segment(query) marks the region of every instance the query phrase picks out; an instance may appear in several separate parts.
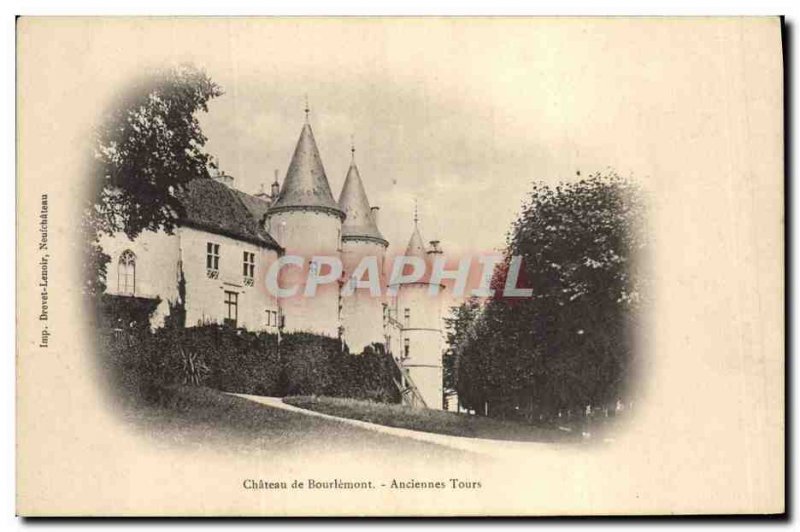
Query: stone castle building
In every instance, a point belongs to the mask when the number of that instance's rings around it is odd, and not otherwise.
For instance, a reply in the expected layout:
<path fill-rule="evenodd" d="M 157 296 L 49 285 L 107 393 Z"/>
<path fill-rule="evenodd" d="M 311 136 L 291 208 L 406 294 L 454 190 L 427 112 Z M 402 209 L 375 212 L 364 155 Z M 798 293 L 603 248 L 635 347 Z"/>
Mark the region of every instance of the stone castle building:
<path fill-rule="evenodd" d="M 443 341 L 440 300 L 427 294 L 428 281 L 398 284 L 387 296 L 386 254 L 389 244 L 379 229 L 378 207 L 371 205 L 353 155 L 338 201 L 334 199 L 307 114 L 282 186 L 276 176 L 269 193 L 248 194 L 236 189 L 232 177 L 222 174 L 210 179 L 196 179 L 176 194 L 186 212 L 171 235 L 163 231 L 143 233 L 133 241 L 122 235 L 102 239 L 101 246 L 111 257 L 107 277 L 107 293 L 117 296 L 160 301 L 151 319 L 151 327 L 162 326 L 177 302 L 185 309 L 187 327 L 209 323 L 222 323 L 251 330 L 278 333 L 303 331 L 341 338 L 352 353 L 360 353 L 370 344 L 383 344 L 401 367 L 401 389 L 412 403 L 421 403 L 430 408 L 442 408 L 442 363 Z M 296 296 L 278 299 L 265 286 L 265 275 L 271 265 L 283 255 L 302 256 L 306 262 L 302 267 L 281 268 L 280 286 L 304 286 L 309 269 L 325 269 L 325 264 L 316 264 L 313 257 L 338 257 L 344 267 L 339 281 L 320 285 L 313 297 Z M 382 292 L 378 297 L 365 288 L 356 288 L 355 268 L 366 256 L 377 262 Z M 428 262 L 440 252 L 437 241 L 425 246 L 415 215 L 414 226 L 404 255 L 419 257 Z"/>

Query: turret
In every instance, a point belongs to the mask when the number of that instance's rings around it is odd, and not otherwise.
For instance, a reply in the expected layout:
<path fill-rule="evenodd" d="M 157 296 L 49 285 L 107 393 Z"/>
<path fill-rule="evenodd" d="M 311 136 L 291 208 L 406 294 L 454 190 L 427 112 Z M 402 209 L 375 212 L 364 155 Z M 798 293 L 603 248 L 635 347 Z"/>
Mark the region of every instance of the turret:
<path fill-rule="evenodd" d="M 342 226 L 345 215 L 334 200 L 308 117 L 309 108 L 306 108 L 306 121 L 303 126 L 283 184 L 266 215 L 267 229 L 285 250 L 285 255 L 303 256 L 305 266 L 302 270 L 292 267 L 282 269 L 281 282 L 282 286 L 299 286 L 299 294 L 283 301 L 286 331 L 305 331 L 334 336 L 339 335 L 339 286 L 337 282 L 320 285 L 313 297 L 303 297 L 309 270 L 316 269 L 318 265 L 311 263 L 314 255 L 338 259 Z"/>
<path fill-rule="evenodd" d="M 411 378 L 420 392 L 428 408 L 437 409 L 443 408 L 443 380 L 442 357 L 444 347 L 442 325 L 441 299 L 439 295 L 430 295 L 430 277 L 427 273 L 420 281 L 402 284 L 396 287 L 396 297 L 394 303 L 394 314 L 401 325 L 401 353 L 392 353 L 408 371 Z M 419 227 L 419 219 L 415 208 L 414 227 L 404 255 L 422 258 L 426 263 L 428 273 L 435 257 L 442 253 L 438 241 L 431 241 L 431 248 L 425 248 Z M 440 292 L 444 287 L 440 285 Z"/>
<path fill-rule="evenodd" d="M 383 299 L 366 288 L 356 288 L 356 281 L 367 281 L 369 273 L 357 271 L 357 267 L 367 257 L 372 257 L 377 265 L 379 279 L 375 279 L 377 288 L 384 286 L 383 273 L 385 254 L 388 244 L 378 228 L 376 217 L 377 207 L 371 207 L 355 161 L 355 148 L 351 146 L 351 163 L 339 199 L 339 207 L 346 215 L 342 228 L 342 258 L 344 269 L 344 284 L 342 290 L 342 321 L 344 338 L 352 353 L 360 353 L 367 345 L 383 342 Z"/>

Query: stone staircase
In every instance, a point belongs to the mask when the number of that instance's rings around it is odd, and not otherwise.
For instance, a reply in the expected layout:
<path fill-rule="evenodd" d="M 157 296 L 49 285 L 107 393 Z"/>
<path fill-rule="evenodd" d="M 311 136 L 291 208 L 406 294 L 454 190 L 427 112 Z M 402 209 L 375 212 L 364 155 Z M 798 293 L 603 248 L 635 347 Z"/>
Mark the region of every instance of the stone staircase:
<path fill-rule="evenodd" d="M 410 375 L 408 369 L 403 366 L 401 361 L 393 356 L 391 357 L 400 373 L 400 379 L 393 377 L 393 380 L 401 395 L 402 404 L 417 408 L 428 408 L 426 403 Z"/>

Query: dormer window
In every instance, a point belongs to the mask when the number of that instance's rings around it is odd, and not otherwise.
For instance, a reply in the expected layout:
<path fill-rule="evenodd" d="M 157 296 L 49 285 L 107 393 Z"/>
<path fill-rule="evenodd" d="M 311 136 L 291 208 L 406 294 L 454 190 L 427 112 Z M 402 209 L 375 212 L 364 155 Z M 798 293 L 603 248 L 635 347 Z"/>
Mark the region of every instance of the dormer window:
<path fill-rule="evenodd" d="M 207 275 L 209 278 L 216 279 L 219 277 L 219 268 L 220 248 L 219 244 L 208 242 L 207 245 Z"/>

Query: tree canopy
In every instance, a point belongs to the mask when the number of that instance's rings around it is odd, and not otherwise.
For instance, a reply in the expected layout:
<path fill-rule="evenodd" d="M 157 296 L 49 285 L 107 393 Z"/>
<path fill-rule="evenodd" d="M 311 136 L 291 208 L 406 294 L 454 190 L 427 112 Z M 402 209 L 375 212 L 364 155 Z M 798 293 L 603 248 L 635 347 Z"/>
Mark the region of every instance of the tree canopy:
<path fill-rule="evenodd" d="M 471 322 L 465 334 L 449 337 L 451 348 L 457 357 L 456 387 L 462 404 L 480 413 L 499 414 L 520 410 L 550 416 L 561 410 L 613 404 L 625 397 L 627 384 L 634 365 L 636 323 L 643 296 L 640 256 L 646 245 L 643 230 L 643 202 L 638 186 L 612 173 L 595 175 L 579 181 L 555 186 L 535 184 L 519 216 L 508 233 L 505 263 L 495 270 L 492 286 L 500 293 L 511 256 L 522 256 L 521 280 L 534 291 L 531 298 L 505 298 L 497 296 L 487 301 Z M 463 317 L 467 309 L 462 306 L 453 319 Z"/>
<path fill-rule="evenodd" d="M 453 394 L 456 390 L 458 357 L 455 350 L 464 343 L 471 328 L 481 309 L 481 304 L 478 298 L 472 297 L 460 305 L 452 307 L 450 316 L 444 318 L 446 330 L 446 339 L 448 347 L 443 358 L 443 387 L 446 394 Z"/>
<path fill-rule="evenodd" d="M 192 179 L 209 177 L 209 169 L 216 166 L 204 149 L 206 141 L 197 117 L 199 111 L 207 112 L 210 99 L 222 94 L 221 89 L 202 70 L 190 65 L 181 65 L 151 72 L 133 81 L 102 117 L 95 131 L 95 145 L 91 170 L 92 185 L 82 222 L 86 245 L 83 251 L 84 270 L 87 274 L 84 290 L 87 294 L 96 295 L 104 291 L 108 257 L 98 245 L 99 235 L 123 232 L 132 240 L 143 231 L 164 229 L 170 233 L 183 212 L 174 194 Z"/>
<path fill-rule="evenodd" d="M 172 229 L 176 220 L 181 214 L 181 207 L 172 193 L 193 179 L 209 177 L 208 167 L 214 163 L 204 149 L 206 141 L 197 117 L 198 111 L 206 111 L 209 100 L 222 94 L 221 89 L 202 71 L 189 64 L 152 72 L 133 82 L 110 110 L 97 129 L 94 172 L 95 193 L 92 199 L 99 230 L 111 233 L 123 231 L 132 239 L 144 230 Z"/>

